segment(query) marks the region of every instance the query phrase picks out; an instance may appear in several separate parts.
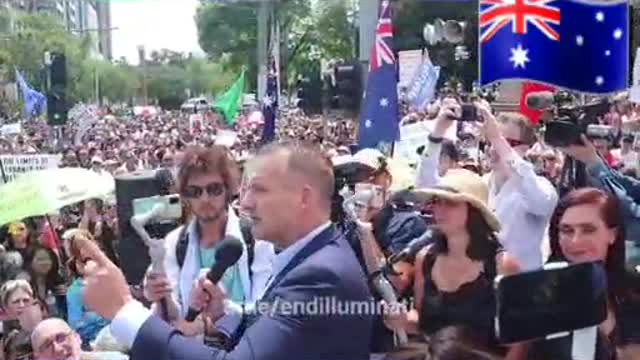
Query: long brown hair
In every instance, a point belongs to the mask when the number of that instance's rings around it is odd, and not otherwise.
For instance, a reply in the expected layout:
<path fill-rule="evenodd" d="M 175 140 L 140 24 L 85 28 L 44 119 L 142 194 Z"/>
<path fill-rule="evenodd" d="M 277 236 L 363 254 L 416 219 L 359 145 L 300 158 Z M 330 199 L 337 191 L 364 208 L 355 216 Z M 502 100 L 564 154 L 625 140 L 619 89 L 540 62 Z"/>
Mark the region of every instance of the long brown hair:
<path fill-rule="evenodd" d="M 614 300 L 621 296 L 624 290 L 624 281 L 626 277 L 625 262 L 625 229 L 619 201 L 617 197 L 595 188 L 581 188 L 570 192 L 561 198 L 550 220 L 549 231 L 549 237 L 551 250 L 550 261 L 566 261 L 559 242 L 559 224 L 562 217 L 569 208 L 582 205 L 595 205 L 599 207 L 599 213 L 601 218 L 609 229 L 616 228 L 616 234 L 615 241 L 608 249 L 607 257 L 604 264 L 607 274 L 607 279 L 610 297 Z"/>

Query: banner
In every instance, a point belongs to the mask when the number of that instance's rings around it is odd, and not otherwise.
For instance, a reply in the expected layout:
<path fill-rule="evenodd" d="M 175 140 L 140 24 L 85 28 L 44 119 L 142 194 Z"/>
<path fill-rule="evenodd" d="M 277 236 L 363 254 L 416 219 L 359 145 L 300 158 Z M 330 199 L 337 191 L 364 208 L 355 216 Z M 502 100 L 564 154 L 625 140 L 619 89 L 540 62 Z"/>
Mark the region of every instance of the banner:
<path fill-rule="evenodd" d="M 407 96 L 413 110 L 422 111 L 435 99 L 436 87 L 438 81 L 441 67 L 437 66 L 434 66 L 428 58 L 421 64 L 418 70 L 408 89 Z"/>
<path fill-rule="evenodd" d="M 2 168 L 6 177 L 7 181 L 11 181 L 21 174 L 27 173 L 36 170 L 41 170 L 58 168 L 62 155 L 57 155 L 40 154 L 36 155 L 4 155 L 0 156 L 0 160 L 2 163 Z M 2 177 L 0 177 L 0 184 L 4 183 Z"/>
<path fill-rule="evenodd" d="M 417 50 L 412 50 L 400 51 L 398 55 L 399 71 L 399 76 L 398 87 L 401 88 L 406 86 L 409 87 L 415 75 L 419 70 L 423 61 L 423 51 L 419 49 Z"/>

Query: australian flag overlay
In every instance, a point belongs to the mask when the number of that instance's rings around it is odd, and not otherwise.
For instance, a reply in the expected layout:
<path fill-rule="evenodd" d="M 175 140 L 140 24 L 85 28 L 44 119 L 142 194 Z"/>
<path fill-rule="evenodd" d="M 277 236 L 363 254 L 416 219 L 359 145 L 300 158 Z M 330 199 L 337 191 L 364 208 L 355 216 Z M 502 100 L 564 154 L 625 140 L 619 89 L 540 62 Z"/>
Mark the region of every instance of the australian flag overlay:
<path fill-rule="evenodd" d="M 572 0 L 480 0 L 480 84 L 486 85 L 499 80 L 514 79 L 528 79 L 580 92 L 602 94 L 625 90 L 628 85 L 629 38 L 627 1 L 591 2 Z"/>
<path fill-rule="evenodd" d="M 393 28 L 389 1 L 383 0 L 381 4 L 381 9 L 376 31 L 375 42 L 371 54 L 368 81 L 360 116 L 358 144 L 360 149 L 369 148 L 377 148 L 384 152 L 388 152 L 392 143 L 399 138 L 398 119 L 398 101 L 396 67 L 396 60 L 393 49 Z"/>

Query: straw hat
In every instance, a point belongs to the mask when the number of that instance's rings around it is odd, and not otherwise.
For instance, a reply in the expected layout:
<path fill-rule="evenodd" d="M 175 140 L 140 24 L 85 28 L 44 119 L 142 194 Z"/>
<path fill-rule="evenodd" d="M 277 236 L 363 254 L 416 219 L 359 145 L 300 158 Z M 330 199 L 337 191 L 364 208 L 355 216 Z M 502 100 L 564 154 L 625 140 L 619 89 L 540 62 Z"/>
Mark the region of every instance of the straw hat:
<path fill-rule="evenodd" d="M 500 226 L 499 221 L 493 212 L 487 207 L 488 199 L 488 187 L 479 175 L 468 170 L 462 169 L 450 169 L 440 181 L 439 185 L 431 188 L 416 189 L 411 192 L 416 202 L 424 202 L 436 197 L 454 201 L 462 201 L 467 203 L 479 210 L 490 227 L 495 231 L 500 231 Z"/>

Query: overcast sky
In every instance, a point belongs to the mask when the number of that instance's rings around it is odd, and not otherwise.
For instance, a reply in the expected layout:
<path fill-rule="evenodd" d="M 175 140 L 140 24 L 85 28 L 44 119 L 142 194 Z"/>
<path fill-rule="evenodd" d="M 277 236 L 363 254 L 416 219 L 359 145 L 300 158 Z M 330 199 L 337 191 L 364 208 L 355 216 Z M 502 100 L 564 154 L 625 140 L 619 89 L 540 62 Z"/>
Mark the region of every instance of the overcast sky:
<path fill-rule="evenodd" d="M 131 0 L 127 1 L 111 1 L 112 19 L 112 27 L 118 27 L 112 33 L 114 60 L 124 56 L 133 64 L 138 64 L 137 45 L 145 45 L 147 55 L 152 51 L 164 48 L 176 51 L 202 53 L 197 41 L 197 30 L 195 25 L 194 18 L 198 4 L 198 0 Z"/>

